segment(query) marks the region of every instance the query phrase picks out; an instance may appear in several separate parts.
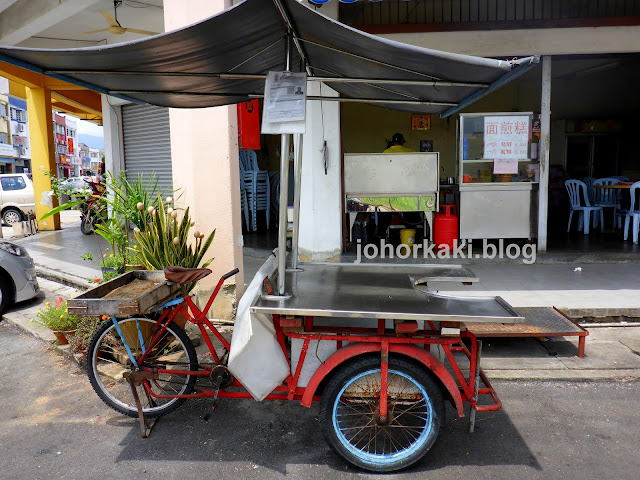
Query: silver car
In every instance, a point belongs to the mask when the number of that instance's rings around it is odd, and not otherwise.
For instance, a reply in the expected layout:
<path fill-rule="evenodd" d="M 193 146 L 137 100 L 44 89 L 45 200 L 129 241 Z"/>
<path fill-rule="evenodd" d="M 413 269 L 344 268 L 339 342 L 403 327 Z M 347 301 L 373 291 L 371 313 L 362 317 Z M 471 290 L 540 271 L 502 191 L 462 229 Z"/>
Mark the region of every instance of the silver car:
<path fill-rule="evenodd" d="M 0 238 L 0 316 L 10 304 L 30 299 L 38 295 L 40 289 L 36 277 L 36 272 L 33 260 L 26 251 L 24 247 L 6 240 Z"/>

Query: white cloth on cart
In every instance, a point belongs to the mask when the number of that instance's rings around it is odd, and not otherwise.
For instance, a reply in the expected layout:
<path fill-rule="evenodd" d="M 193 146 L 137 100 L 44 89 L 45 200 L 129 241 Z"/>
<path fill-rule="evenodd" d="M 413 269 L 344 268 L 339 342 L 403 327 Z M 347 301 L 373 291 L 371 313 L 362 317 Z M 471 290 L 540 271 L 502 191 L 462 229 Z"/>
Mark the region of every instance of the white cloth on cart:
<path fill-rule="evenodd" d="M 287 360 L 277 339 L 271 316 L 264 314 L 252 314 L 249 309 L 262 294 L 263 280 L 273 273 L 276 269 L 278 264 L 276 256 L 271 256 L 258 271 L 239 302 L 237 312 L 231 344 L 228 367 L 231 372 L 242 384 L 255 400 L 261 401 L 287 378 L 290 372 L 290 368 Z"/>

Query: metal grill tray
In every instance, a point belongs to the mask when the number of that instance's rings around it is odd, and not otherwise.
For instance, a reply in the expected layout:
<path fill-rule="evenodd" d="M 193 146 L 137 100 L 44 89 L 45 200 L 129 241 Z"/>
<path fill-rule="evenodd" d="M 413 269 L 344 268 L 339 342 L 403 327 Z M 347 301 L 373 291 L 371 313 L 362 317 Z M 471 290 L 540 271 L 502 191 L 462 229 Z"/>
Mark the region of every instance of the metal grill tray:
<path fill-rule="evenodd" d="M 272 297 L 258 299 L 250 310 L 255 313 L 306 316 L 445 321 L 518 323 L 524 321 L 523 317 L 499 297 L 465 297 L 441 295 L 430 292 L 419 285 L 430 280 L 477 281 L 477 277 L 466 267 L 451 265 L 346 264 L 330 263 L 319 264 L 300 263 L 300 271 L 287 273 L 287 287 L 290 298 L 276 299 Z"/>
<path fill-rule="evenodd" d="M 144 314 L 152 312 L 155 308 L 178 294 L 180 290 L 179 285 L 167 282 L 162 271 L 139 270 L 126 273 L 85 292 L 77 297 L 68 300 L 68 310 L 71 314 L 94 316 L 100 315 L 117 316 L 124 316 Z"/>

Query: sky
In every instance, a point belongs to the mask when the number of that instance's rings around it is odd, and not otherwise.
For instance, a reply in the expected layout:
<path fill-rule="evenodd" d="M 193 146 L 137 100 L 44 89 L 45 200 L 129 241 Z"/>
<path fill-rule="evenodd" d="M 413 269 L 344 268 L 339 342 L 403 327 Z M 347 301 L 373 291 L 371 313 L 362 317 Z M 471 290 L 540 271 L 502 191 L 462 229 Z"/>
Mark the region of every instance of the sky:
<path fill-rule="evenodd" d="M 77 134 L 85 134 L 95 136 L 103 137 L 103 127 L 98 125 L 94 123 L 79 119 L 78 118 L 68 114 L 61 115 L 67 117 L 76 122 L 77 126 Z"/>

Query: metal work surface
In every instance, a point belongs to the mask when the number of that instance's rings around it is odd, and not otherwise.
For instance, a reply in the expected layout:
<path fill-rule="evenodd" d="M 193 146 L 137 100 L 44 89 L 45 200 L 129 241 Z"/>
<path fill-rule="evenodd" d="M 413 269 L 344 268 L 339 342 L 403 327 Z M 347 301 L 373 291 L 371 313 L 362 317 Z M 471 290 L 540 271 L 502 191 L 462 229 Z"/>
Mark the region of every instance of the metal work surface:
<path fill-rule="evenodd" d="M 479 337 L 513 337 L 536 336 L 554 336 L 587 335 L 586 331 L 571 320 L 552 308 L 518 308 L 518 312 L 524 316 L 524 323 L 507 325 L 499 324 L 481 324 L 468 326 L 468 330 L 475 335 Z"/>
<path fill-rule="evenodd" d="M 302 264 L 298 265 L 301 271 L 287 273 L 287 291 L 292 297 L 281 299 L 259 299 L 250 310 L 255 313 L 328 317 L 384 318 L 389 319 L 445 321 L 517 323 L 525 320 L 499 297 L 464 297 L 437 295 L 420 286 L 430 280 L 476 281 L 476 277 L 466 268 L 461 266 L 354 264 Z"/>

